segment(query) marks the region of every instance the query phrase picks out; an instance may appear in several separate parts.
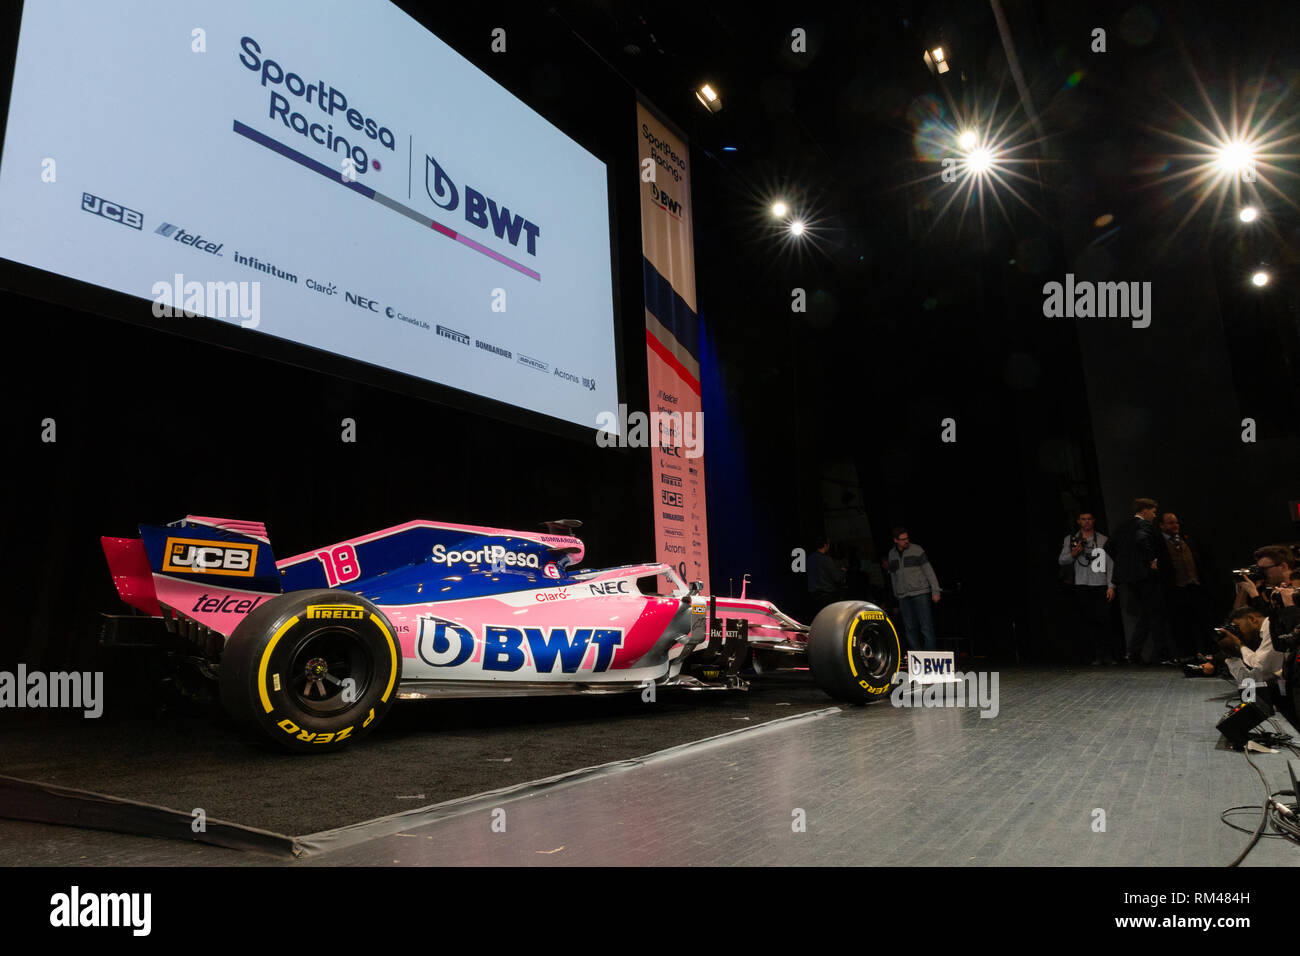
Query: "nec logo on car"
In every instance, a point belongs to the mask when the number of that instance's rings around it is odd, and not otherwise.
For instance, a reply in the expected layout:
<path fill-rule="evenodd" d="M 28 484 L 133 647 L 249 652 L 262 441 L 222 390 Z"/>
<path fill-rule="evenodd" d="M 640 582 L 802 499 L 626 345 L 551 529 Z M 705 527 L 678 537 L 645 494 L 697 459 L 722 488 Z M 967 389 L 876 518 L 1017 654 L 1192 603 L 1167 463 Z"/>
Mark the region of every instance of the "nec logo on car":
<path fill-rule="evenodd" d="M 138 230 L 142 230 L 143 218 L 142 213 L 112 202 L 108 201 L 89 193 L 83 193 L 81 206 L 83 210 L 123 224 Z"/>
<path fill-rule="evenodd" d="M 165 543 L 162 573 L 213 574 L 252 577 L 255 571 L 258 544 L 222 544 L 207 540 L 168 537 Z"/>

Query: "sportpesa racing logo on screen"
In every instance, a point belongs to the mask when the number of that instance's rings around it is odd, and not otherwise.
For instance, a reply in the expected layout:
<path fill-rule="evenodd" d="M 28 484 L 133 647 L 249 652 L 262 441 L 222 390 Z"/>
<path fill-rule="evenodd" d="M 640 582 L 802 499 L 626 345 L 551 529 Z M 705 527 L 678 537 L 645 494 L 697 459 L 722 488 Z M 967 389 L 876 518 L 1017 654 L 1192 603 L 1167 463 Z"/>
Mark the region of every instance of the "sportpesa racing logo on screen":
<path fill-rule="evenodd" d="M 298 73 L 286 72 L 276 60 L 260 58 L 261 47 L 253 37 L 245 36 L 241 40 L 240 62 L 251 71 L 260 73 L 261 86 L 271 86 L 269 118 L 280 120 L 285 126 L 336 153 L 341 151 L 351 156 L 358 173 L 364 174 L 372 165 L 363 144 L 352 145 L 345 137 L 335 133 L 332 122 L 336 114 L 341 114 L 351 128 L 392 152 L 396 150 L 393 132 L 349 105 L 348 99 L 342 91 L 320 80 L 308 84 Z M 331 118 L 325 123 L 311 120 L 303 111 L 311 107 Z M 281 89 L 302 102 L 292 105 Z M 291 105 L 299 107 L 291 112 Z"/>
<path fill-rule="evenodd" d="M 297 73 L 287 70 L 276 60 L 263 57 L 261 45 L 252 36 L 243 36 L 240 43 L 239 63 L 258 76 L 262 87 L 270 90 L 268 118 L 279 122 L 285 128 L 350 161 L 351 171 L 358 175 L 382 169 L 382 162 L 367 151 L 366 142 L 381 156 L 385 151 L 397 155 L 397 138 L 390 127 L 351 104 L 345 92 L 320 78 L 310 82 Z M 462 208 L 464 221 L 518 248 L 521 242 L 530 256 L 536 256 L 541 225 L 511 211 L 503 202 L 468 184 L 459 187 L 433 156 L 425 154 L 425 191 L 434 205 L 449 212 Z M 366 190 L 366 194 L 379 199 L 383 204 L 418 219 L 422 217 L 388 197 Z M 265 143 L 285 156 L 297 159 L 297 151 L 279 142 Z M 433 227 L 445 233 L 451 232 L 433 222 Z"/>

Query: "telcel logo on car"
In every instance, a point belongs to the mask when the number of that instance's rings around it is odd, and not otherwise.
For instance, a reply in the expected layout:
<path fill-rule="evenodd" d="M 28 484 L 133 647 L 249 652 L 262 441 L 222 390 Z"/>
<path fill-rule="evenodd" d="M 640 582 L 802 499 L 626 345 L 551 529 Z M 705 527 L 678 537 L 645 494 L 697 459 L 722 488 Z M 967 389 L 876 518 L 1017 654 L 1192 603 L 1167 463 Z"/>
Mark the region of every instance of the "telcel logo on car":
<path fill-rule="evenodd" d="M 438 544 L 433 547 L 431 559 L 434 564 L 452 564 L 456 563 L 504 565 L 510 567 L 540 568 L 538 555 L 525 552 L 513 552 L 500 545 L 486 546 L 478 550 L 448 551 L 443 544 Z"/>
<path fill-rule="evenodd" d="M 214 574 L 253 577 L 255 569 L 258 544 L 220 544 L 207 540 L 168 537 L 165 544 L 162 572 L 201 574 Z"/>

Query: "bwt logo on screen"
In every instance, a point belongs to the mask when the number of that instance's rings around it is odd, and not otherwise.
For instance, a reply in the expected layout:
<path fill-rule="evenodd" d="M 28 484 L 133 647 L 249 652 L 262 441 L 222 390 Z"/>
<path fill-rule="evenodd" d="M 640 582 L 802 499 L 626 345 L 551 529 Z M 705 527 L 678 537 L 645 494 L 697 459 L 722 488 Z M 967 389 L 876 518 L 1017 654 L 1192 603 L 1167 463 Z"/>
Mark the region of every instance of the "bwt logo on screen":
<path fill-rule="evenodd" d="M 540 226 L 518 215 L 512 214 L 508 208 L 466 184 L 464 188 L 464 216 L 466 221 L 482 229 L 491 229 L 499 239 L 505 239 L 516 248 L 522 235 L 526 235 L 526 246 L 528 254 L 536 256 L 536 243 L 540 233 Z M 460 202 L 460 193 L 455 184 L 433 157 L 426 154 L 426 191 L 432 201 L 441 208 L 450 212 L 456 210 Z"/>

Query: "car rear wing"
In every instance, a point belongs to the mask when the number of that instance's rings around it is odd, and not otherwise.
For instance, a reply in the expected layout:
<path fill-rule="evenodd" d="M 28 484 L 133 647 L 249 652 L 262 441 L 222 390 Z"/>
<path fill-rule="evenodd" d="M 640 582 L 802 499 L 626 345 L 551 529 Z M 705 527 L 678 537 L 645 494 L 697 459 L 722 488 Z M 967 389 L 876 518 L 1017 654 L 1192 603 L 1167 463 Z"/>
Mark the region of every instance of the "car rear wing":
<path fill-rule="evenodd" d="M 246 613 L 283 591 L 265 526 L 256 522 L 191 516 L 164 526 L 140 525 L 140 538 L 101 537 L 101 542 L 117 591 L 126 604 L 149 615 L 177 621 L 188 619 L 227 636 Z"/>

